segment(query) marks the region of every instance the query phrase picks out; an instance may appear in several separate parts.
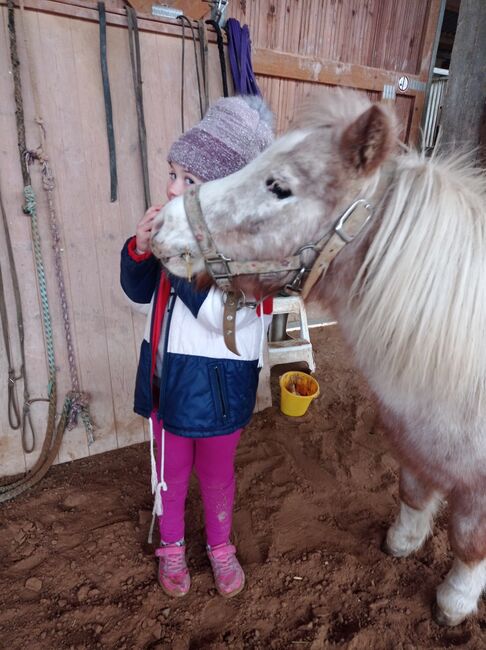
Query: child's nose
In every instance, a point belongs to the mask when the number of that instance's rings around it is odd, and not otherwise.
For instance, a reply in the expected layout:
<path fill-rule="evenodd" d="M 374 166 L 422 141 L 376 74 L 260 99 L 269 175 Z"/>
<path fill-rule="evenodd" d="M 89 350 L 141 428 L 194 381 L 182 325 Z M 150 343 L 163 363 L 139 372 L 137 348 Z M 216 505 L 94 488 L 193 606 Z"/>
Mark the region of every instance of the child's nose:
<path fill-rule="evenodd" d="M 184 184 L 183 180 L 179 179 L 175 179 L 170 185 L 168 189 L 168 196 L 169 200 L 171 200 L 176 197 L 182 195 L 184 191 Z"/>

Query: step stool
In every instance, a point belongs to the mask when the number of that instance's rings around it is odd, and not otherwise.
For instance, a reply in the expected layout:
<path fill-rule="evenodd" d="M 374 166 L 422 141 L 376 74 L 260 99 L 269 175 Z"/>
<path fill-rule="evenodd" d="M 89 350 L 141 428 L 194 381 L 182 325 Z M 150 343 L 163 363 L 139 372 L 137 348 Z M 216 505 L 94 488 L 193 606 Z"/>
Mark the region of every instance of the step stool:
<path fill-rule="evenodd" d="M 315 371 L 315 364 L 309 332 L 306 312 L 303 300 L 300 296 L 278 296 L 273 299 L 273 315 L 297 315 L 300 325 L 300 336 L 293 336 L 287 333 L 288 338 L 276 341 L 269 341 L 264 352 L 264 364 L 260 372 L 255 412 L 262 410 L 272 405 L 270 381 L 270 372 L 272 365 L 285 364 L 296 362 L 306 362 L 311 373 Z"/>

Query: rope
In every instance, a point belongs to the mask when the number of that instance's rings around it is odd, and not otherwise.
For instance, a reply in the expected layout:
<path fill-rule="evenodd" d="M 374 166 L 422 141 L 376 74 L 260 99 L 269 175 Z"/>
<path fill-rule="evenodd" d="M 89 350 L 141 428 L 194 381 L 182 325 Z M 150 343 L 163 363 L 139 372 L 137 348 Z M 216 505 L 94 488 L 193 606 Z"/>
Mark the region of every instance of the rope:
<path fill-rule="evenodd" d="M 36 152 L 26 151 L 24 155 L 28 168 L 36 160 L 40 162 L 43 188 L 46 194 L 49 213 L 49 221 L 54 259 L 56 277 L 63 321 L 71 383 L 71 390 L 69 394 L 71 409 L 68 419 L 67 430 L 72 430 L 77 423 L 78 414 L 83 421 L 87 435 L 88 445 L 94 443 L 94 428 L 89 411 L 89 395 L 81 391 L 73 342 L 72 341 L 71 326 L 63 272 L 61 250 L 61 240 L 54 200 L 55 181 L 45 154 L 46 144 L 46 132 L 41 114 L 39 95 L 32 63 L 32 59 L 25 21 L 25 10 L 23 0 L 20 0 L 21 18 L 25 46 L 36 115 L 36 122 L 39 128 L 40 145 Z"/>
<path fill-rule="evenodd" d="M 147 144 L 146 131 L 144 115 L 142 84 L 140 45 L 136 11 L 132 7 L 128 6 L 126 8 L 128 25 L 129 47 L 133 82 L 137 114 L 138 131 L 142 168 L 142 173 L 144 189 L 145 209 L 146 211 L 151 204 L 148 167 Z"/>
<path fill-rule="evenodd" d="M 6 352 L 8 367 L 8 417 L 9 425 L 12 430 L 18 430 L 21 424 L 21 420 L 16 389 L 16 381 L 22 377 L 21 372 L 17 375 L 13 365 L 7 312 L 6 311 L 6 303 L 2 268 L 0 263 L 0 319 L 1 319 L 5 350 Z M 3 202 L 0 194 L 0 205 L 3 217 L 5 214 Z"/>

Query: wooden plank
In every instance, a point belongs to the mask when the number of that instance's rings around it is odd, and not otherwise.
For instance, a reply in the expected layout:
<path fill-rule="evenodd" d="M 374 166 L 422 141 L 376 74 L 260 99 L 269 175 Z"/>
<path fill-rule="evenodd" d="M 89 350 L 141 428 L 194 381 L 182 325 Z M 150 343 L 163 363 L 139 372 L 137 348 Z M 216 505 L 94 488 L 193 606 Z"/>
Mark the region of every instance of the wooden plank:
<path fill-rule="evenodd" d="M 99 19 L 97 2 L 89 0 L 24 0 L 25 10 L 58 15 L 80 20 L 84 20 L 98 23 Z M 175 19 L 163 19 L 145 14 L 137 20 L 139 31 L 146 31 L 181 38 L 181 29 L 180 22 Z M 106 24 L 121 27 L 127 27 L 126 11 L 121 7 L 109 5 L 106 9 Z M 213 28 L 207 27 L 208 42 L 216 42 L 216 36 Z M 0 0 L 0 6 L 6 6 L 6 0 Z"/>
<path fill-rule="evenodd" d="M 354 64 L 346 64 L 335 61 L 327 61 L 314 57 L 279 52 L 256 47 L 253 51 L 253 65 L 255 73 L 260 75 L 326 84 L 343 86 L 366 90 L 382 91 L 384 85 L 391 85 L 396 88 L 401 75 L 393 71 Z M 418 88 L 410 85 L 404 94 L 413 95 L 424 93 L 419 75 L 408 75 L 409 81 L 421 84 Z"/>
<path fill-rule="evenodd" d="M 113 425 L 100 397 L 109 381 L 102 331 L 102 307 L 96 274 L 97 264 L 92 222 L 92 210 L 88 208 L 93 192 L 89 186 L 86 169 L 91 166 L 91 161 L 85 161 L 85 144 L 83 139 L 82 116 L 83 102 L 76 83 L 76 69 L 77 61 L 71 31 L 72 21 L 52 15 L 36 14 L 39 25 L 40 43 L 37 51 L 44 52 L 39 78 L 44 82 L 40 89 L 49 141 L 50 159 L 56 181 L 60 227 L 64 242 L 65 277 L 67 286 L 73 341 L 76 354 L 80 387 L 91 394 L 90 410 L 97 427 L 96 434 L 97 444 L 105 437 L 113 436 Z M 73 430 L 66 432 L 60 452 L 60 461 L 70 460 L 88 455 L 87 436 L 81 420 Z M 68 365 L 64 339 L 56 347 L 60 365 L 65 369 Z M 60 398 L 64 397 L 71 384 L 68 378 L 59 390 Z M 57 318 L 55 330 L 62 329 L 62 321 Z M 84 95 L 90 95 L 87 87 Z"/>
<path fill-rule="evenodd" d="M 142 216 L 144 209 L 135 105 L 130 70 L 127 32 L 109 27 L 107 31 L 107 49 L 116 143 L 118 182 L 118 200 L 111 204 L 108 199 L 108 153 L 106 147 L 106 131 L 103 100 L 99 90 L 99 55 L 89 45 L 98 34 L 97 25 L 71 22 L 71 26 L 80 112 L 83 146 L 87 154 L 86 161 L 87 188 L 92 196 L 90 208 L 93 239 L 82 242 L 96 251 L 97 268 L 91 271 L 92 281 L 99 283 L 100 301 L 100 337 L 106 350 L 106 382 L 102 392 L 104 408 L 111 416 L 106 415 L 106 426 L 113 430 L 113 438 L 105 436 L 104 447 L 108 449 L 143 441 L 143 428 L 141 418 L 133 413 L 133 393 L 137 358 L 130 309 L 123 297 L 119 279 L 119 256 L 125 237 L 125 228 L 121 217 L 126 210 L 130 212 L 138 205 Z M 93 359 L 91 364 L 94 371 L 101 361 Z M 93 445 L 91 452 L 97 454 L 99 445 Z"/>

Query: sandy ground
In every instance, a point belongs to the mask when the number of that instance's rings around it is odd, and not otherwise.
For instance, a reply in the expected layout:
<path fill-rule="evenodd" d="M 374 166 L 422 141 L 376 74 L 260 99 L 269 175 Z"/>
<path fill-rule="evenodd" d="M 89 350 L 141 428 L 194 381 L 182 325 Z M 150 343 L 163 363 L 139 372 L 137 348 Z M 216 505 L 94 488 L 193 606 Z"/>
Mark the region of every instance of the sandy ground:
<path fill-rule="evenodd" d="M 335 648 L 403 650 L 458 647 L 477 650 L 486 648 L 486 608 L 483 601 L 478 616 L 453 629 L 442 629 L 431 620 L 430 612 L 435 586 L 448 569 L 451 557 L 446 534 L 446 512 L 439 517 L 435 535 L 415 557 L 399 560 L 382 554 L 380 545 L 397 505 L 397 468 L 375 419 L 375 408 L 359 375 L 354 371 L 335 326 L 312 331 L 322 395 L 302 418 L 287 418 L 275 406 L 257 415 L 244 434 L 238 454 L 238 491 L 234 524 L 235 538 L 247 577 L 247 589 L 233 600 L 224 600 L 215 592 L 205 551 L 201 505 L 196 484 L 191 485 L 187 514 L 188 558 L 193 581 L 188 597 L 175 601 L 165 596 L 155 582 L 156 566 L 152 548 L 146 542 L 151 509 L 148 445 L 143 444 L 53 468 L 44 481 L 31 492 L 0 508 L 0 647 L 7 649 L 157 649 L 186 650 L 240 648 L 308 649 Z M 277 376 L 273 377 L 274 393 L 277 398 Z"/>

